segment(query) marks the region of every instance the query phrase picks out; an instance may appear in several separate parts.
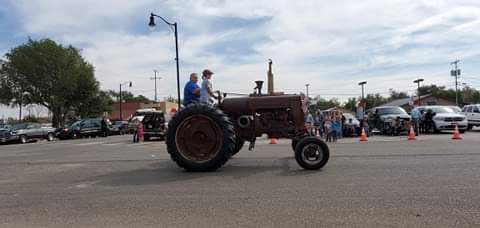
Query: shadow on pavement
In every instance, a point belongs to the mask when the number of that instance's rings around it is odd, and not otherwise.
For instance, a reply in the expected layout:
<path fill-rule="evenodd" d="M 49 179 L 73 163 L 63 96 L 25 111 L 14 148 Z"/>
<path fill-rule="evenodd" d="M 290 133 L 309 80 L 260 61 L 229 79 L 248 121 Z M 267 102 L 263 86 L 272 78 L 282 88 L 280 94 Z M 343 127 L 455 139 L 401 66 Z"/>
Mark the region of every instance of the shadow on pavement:
<path fill-rule="evenodd" d="M 305 170 L 298 166 L 293 157 L 273 159 L 269 163 L 263 158 L 261 164 L 252 165 L 252 159 L 237 158 L 233 165 L 231 161 L 215 172 L 188 172 L 180 168 L 174 163 L 168 160 L 149 164 L 150 168 L 146 167 L 143 169 L 130 170 L 110 173 L 93 177 L 84 181 L 95 181 L 97 185 L 116 186 L 156 185 L 177 182 L 181 182 L 193 180 L 201 178 L 229 177 L 237 179 L 241 179 L 264 173 L 272 174 L 276 176 L 298 176 L 315 175 L 321 173 L 321 170 L 315 171 L 311 171 Z M 241 165 L 241 163 L 249 164 L 251 165 Z"/>

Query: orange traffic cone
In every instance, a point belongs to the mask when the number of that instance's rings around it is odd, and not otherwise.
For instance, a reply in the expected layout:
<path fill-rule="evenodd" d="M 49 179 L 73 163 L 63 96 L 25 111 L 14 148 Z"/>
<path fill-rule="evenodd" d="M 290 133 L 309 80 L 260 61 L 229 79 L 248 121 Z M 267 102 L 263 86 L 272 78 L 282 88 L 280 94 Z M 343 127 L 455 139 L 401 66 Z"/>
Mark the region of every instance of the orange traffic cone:
<path fill-rule="evenodd" d="M 276 138 L 272 137 L 271 139 L 270 137 L 270 143 L 268 144 L 278 144 L 278 140 Z"/>
<path fill-rule="evenodd" d="M 360 142 L 363 142 L 368 141 L 367 136 L 363 127 L 362 130 L 360 138 Z"/>
<path fill-rule="evenodd" d="M 408 136 L 408 140 L 416 140 L 416 136 L 415 132 L 413 128 L 413 126 L 411 126 L 410 129 Z"/>
<path fill-rule="evenodd" d="M 452 138 L 454 140 L 458 140 L 462 139 L 462 138 L 459 132 L 458 125 L 455 125 L 455 127 Z"/>

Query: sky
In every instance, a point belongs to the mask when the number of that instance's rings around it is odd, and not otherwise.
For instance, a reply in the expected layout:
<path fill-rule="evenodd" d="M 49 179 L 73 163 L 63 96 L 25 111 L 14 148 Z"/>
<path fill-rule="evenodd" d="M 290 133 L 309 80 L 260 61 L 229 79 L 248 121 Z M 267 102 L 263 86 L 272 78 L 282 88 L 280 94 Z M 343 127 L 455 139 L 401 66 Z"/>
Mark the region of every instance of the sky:
<path fill-rule="evenodd" d="M 390 89 L 414 94 L 416 85 L 412 81 L 422 77 L 426 83 L 455 87 L 454 78 L 450 76 L 451 60 L 460 59 L 459 67 L 462 71 L 461 82 L 480 89 L 480 2 L 476 0 L 338 0 L 334 1 L 314 0 L 291 1 L 285 0 L 257 0 L 253 1 L 217 0 L 55 0 L 0 0 L 0 56 L 4 56 L 10 49 L 27 41 L 28 37 L 35 39 L 50 38 L 62 44 L 80 48 L 84 58 L 95 66 L 95 74 L 103 89 L 118 90 L 119 83 L 133 81 L 131 92 L 154 98 L 153 69 L 159 70 L 158 97 L 176 96 L 175 42 L 173 30 L 158 20 L 154 32 L 147 27 L 149 14 L 153 12 L 178 25 L 180 71 L 182 89 L 190 74 L 208 68 L 214 72 L 213 81 L 214 89 L 238 93 L 249 93 L 253 91 L 254 80 L 266 80 L 266 75 L 268 59 L 272 59 L 275 78 L 275 90 L 290 93 L 305 91 L 305 84 L 310 84 L 309 91 L 311 96 L 319 95 L 325 98 L 338 97 L 342 102 L 349 97 L 359 97 L 361 92 L 358 82 L 367 80 L 366 93 L 378 93 L 387 96 Z"/>

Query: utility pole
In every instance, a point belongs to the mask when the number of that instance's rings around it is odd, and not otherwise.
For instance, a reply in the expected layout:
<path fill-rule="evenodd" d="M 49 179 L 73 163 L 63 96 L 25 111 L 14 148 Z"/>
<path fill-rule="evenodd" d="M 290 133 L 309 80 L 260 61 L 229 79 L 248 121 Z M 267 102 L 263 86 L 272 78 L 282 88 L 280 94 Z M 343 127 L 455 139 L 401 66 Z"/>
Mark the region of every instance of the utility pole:
<path fill-rule="evenodd" d="M 154 101 L 157 102 L 158 102 L 157 97 L 157 80 L 161 79 L 161 77 L 157 77 L 157 72 L 158 72 L 157 70 L 153 70 L 154 72 L 154 77 L 150 78 L 150 79 L 155 81 L 155 92 Z"/>
<path fill-rule="evenodd" d="M 425 80 L 421 78 L 414 80 L 413 83 L 417 83 L 417 88 L 418 106 L 422 105 L 421 104 L 420 91 L 420 82 L 422 82 Z"/>
<path fill-rule="evenodd" d="M 450 65 L 454 65 L 454 69 L 452 70 L 451 71 L 451 76 L 455 77 L 455 88 L 456 102 L 457 107 L 458 105 L 458 77 L 459 77 L 461 73 L 460 69 L 458 69 L 458 63 L 461 61 L 457 59 L 456 60 L 450 63 Z"/>

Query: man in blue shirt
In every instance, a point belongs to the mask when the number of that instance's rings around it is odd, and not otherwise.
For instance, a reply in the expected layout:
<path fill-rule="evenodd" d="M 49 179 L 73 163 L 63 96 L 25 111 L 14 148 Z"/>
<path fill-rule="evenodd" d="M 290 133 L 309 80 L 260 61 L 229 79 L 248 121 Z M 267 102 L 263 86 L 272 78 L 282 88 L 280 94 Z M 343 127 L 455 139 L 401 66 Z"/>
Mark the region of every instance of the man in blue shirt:
<path fill-rule="evenodd" d="M 185 105 L 185 106 L 191 103 L 199 102 L 200 96 L 200 88 L 197 83 L 198 81 L 198 76 L 196 73 L 192 73 L 190 76 L 190 81 L 188 82 L 187 83 L 184 88 L 184 96 L 183 105 Z"/>

